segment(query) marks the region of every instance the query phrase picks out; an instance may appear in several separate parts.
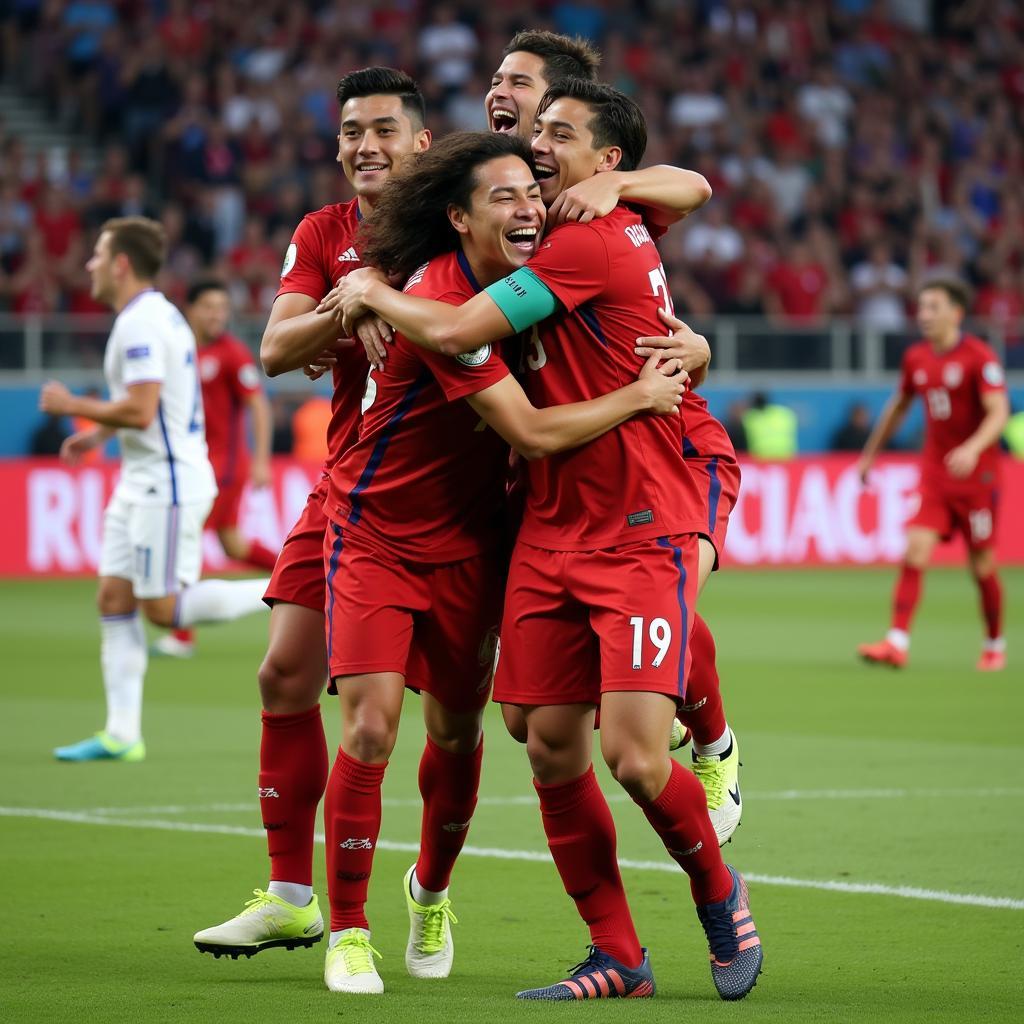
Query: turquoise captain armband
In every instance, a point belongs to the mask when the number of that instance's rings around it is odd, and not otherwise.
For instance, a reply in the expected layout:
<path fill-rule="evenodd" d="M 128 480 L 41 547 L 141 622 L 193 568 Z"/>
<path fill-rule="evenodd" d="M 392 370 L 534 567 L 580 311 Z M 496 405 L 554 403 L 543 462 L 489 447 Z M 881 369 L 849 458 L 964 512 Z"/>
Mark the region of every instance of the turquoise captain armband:
<path fill-rule="evenodd" d="M 515 332 L 520 332 L 553 314 L 559 309 L 559 301 L 547 286 L 528 268 L 523 267 L 484 289 L 507 319 Z"/>

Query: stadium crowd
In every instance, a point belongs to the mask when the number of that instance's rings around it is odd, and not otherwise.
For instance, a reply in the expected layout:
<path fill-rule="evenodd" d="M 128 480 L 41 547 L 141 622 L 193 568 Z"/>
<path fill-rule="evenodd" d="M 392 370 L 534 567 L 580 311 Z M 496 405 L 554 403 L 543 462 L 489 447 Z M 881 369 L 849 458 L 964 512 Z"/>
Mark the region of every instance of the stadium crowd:
<path fill-rule="evenodd" d="M 78 153 L 29 155 L 23 141 L 0 128 L 0 300 L 11 311 L 93 311 L 83 264 L 96 226 L 111 215 L 143 213 L 161 218 L 172 242 L 164 288 L 176 300 L 199 270 L 214 269 L 232 280 L 236 309 L 256 314 L 269 310 L 290 232 L 306 211 L 345 197 L 344 182 L 334 163 L 338 76 L 367 64 L 388 64 L 410 70 L 424 86 L 435 136 L 455 128 L 484 129 L 482 99 L 505 42 L 523 24 L 588 36 L 603 49 L 602 78 L 638 99 L 652 129 L 647 159 L 696 168 L 714 185 L 714 199 L 694 222 L 669 235 L 661 249 L 678 305 L 693 314 L 761 314 L 779 322 L 814 326 L 835 313 L 887 332 L 905 329 L 914 283 L 938 268 L 960 274 L 976 287 L 975 313 L 1002 322 L 1011 366 L 1024 363 L 1024 12 L 1011 0 L 930 3 L 926 0 L 698 0 L 559 0 L 535 3 L 532 15 L 503 5 L 385 0 L 286 3 L 281 0 L 68 0 L 22 0 L 4 6 L 4 71 L 9 85 L 43 99 L 56 118 L 94 137 L 103 156 L 95 170 Z"/>

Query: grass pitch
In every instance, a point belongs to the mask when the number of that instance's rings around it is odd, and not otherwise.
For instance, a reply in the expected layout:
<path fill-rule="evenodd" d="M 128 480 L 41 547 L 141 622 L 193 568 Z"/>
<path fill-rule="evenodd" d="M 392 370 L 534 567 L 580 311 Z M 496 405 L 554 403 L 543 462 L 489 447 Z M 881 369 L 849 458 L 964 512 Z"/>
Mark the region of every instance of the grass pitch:
<path fill-rule="evenodd" d="M 97 631 L 90 582 L 0 583 L 0 779 L 0 844 L 5 910 L 0 946 L 0 1013 L 5 1021 L 380 1021 L 547 1021 L 572 1016 L 659 1021 L 1017 1021 L 1024 1017 L 1024 744 L 1023 631 L 1015 617 L 1015 596 L 1024 592 L 1024 571 L 1006 572 L 1011 670 L 989 677 L 972 671 L 980 643 L 976 595 L 963 572 L 930 573 L 908 671 L 898 673 L 861 666 L 853 657 L 854 645 L 883 634 L 892 575 L 886 571 L 727 572 L 714 579 L 701 603 L 716 636 L 729 718 L 741 741 L 745 819 L 726 857 L 749 876 L 754 916 L 765 946 L 765 971 L 752 995 L 739 1006 L 720 1003 L 709 976 L 706 948 L 684 883 L 637 809 L 603 776 L 619 826 L 624 874 L 642 941 L 650 947 L 659 991 L 655 1001 L 566 1007 L 515 1003 L 516 988 L 552 982 L 584 955 L 586 937 L 548 859 L 523 751 L 504 735 L 497 712 L 489 713 L 482 800 L 454 879 L 456 962 L 449 981 L 415 983 L 403 970 L 406 919 L 399 881 L 414 856 L 420 818 L 414 772 L 423 741 L 417 702 L 411 697 L 385 785 L 385 816 L 368 904 L 387 992 L 381 999 L 332 996 L 322 985 L 324 943 L 306 952 L 275 950 L 238 962 L 199 955 L 191 944 L 192 932 L 235 914 L 254 887 L 266 885 L 265 850 L 255 794 L 259 717 L 254 675 L 266 641 L 262 617 L 200 634 L 200 654 L 191 662 L 152 661 L 147 681 L 145 728 L 149 757 L 142 765 L 53 763 L 51 748 L 81 738 L 102 725 Z M 325 696 L 329 741 L 338 739 L 337 711 Z M 322 850 L 319 846 L 314 880 L 326 908 Z"/>

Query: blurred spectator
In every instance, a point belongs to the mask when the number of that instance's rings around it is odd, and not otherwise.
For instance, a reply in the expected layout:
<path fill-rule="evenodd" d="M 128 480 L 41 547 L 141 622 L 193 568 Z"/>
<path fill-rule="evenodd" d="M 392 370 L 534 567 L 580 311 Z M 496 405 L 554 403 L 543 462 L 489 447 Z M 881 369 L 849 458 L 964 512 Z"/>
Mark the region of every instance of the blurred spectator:
<path fill-rule="evenodd" d="M 31 436 L 29 454 L 36 456 L 52 456 L 59 455 L 63 442 L 69 435 L 65 417 L 49 414 Z"/>
<path fill-rule="evenodd" d="M 327 458 L 327 433 L 331 415 L 331 403 L 327 398 L 318 395 L 309 398 L 296 409 L 292 417 L 291 424 L 293 440 L 292 453 L 297 460 L 313 463 L 321 463 Z"/>
<path fill-rule="evenodd" d="M 749 406 L 742 400 L 735 400 L 729 404 L 725 417 L 722 421 L 736 452 L 744 453 L 748 451 L 748 442 L 743 420 Z"/>
<path fill-rule="evenodd" d="M 751 396 L 750 405 L 743 415 L 742 422 L 747 444 L 747 450 L 754 458 L 776 461 L 781 461 L 793 459 L 798 452 L 797 433 L 797 417 L 793 410 L 785 406 L 771 403 L 762 391 Z"/>
<path fill-rule="evenodd" d="M 872 422 L 870 410 L 864 403 L 858 402 L 851 405 L 848 411 L 846 420 L 837 428 L 833 434 L 830 445 L 831 450 L 839 452 L 860 452 L 863 448 L 871 431 Z"/>
<path fill-rule="evenodd" d="M 872 246 L 869 260 L 855 265 L 851 274 L 851 285 L 856 301 L 856 317 L 863 326 L 882 331 L 898 332 L 906 326 L 906 293 L 908 278 L 906 271 L 892 260 L 889 245 L 880 241 Z"/>

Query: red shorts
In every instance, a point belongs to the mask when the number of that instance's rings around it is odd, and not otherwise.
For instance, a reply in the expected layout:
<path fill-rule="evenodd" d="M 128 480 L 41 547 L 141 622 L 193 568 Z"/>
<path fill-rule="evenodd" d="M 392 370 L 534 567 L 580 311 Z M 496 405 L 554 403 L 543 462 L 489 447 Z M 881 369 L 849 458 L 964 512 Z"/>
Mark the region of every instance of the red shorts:
<path fill-rule="evenodd" d="M 998 489 L 994 484 L 974 485 L 969 484 L 949 485 L 923 476 L 916 496 L 919 502 L 918 510 L 907 523 L 908 527 L 921 527 L 936 531 L 944 541 L 950 540 L 957 531 L 962 534 L 971 551 L 983 550 L 994 545 L 997 525 Z"/>
<path fill-rule="evenodd" d="M 307 498 L 306 506 L 285 541 L 277 560 L 263 600 L 272 607 L 277 602 L 299 605 L 323 613 L 325 605 L 325 587 L 323 550 L 328 521 L 322 509 L 328 482 L 324 476 Z"/>
<path fill-rule="evenodd" d="M 404 675 L 408 688 L 429 693 L 448 710 L 458 713 L 480 710 L 488 702 L 504 588 L 504 560 L 497 551 L 446 564 L 413 563 L 399 558 L 368 541 L 364 534 L 329 523 L 322 549 L 327 582 L 326 629 L 331 693 L 337 676 L 378 672 L 396 672 Z"/>
<path fill-rule="evenodd" d="M 688 643 L 697 595 L 698 569 L 698 534 L 649 539 L 611 549 L 583 552 L 553 552 L 518 543 L 513 554 L 502 621 L 500 655 L 497 662 L 494 699 L 504 704 L 543 705 L 578 703 L 599 704 L 602 692 L 626 690 L 665 693 L 680 702 L 684 697 L 689 660 Z"/>
<path fill-rule="evenodd" d="M 732 443 L 724 426 L 704 409 L 691 409 L 684 406 L 687 430 L 683 443 L 684 456 L 706 500 L 708 526 L 706 535 L 716 550 L 716 570 L 724 548 L 729 516 L 737 501 L 740 484 L 740 470 Z"/>
<path fill-rule="evenodd" d="M 217 531 L 238 526 L 240 515 L 240 506 L 245 486 L 245 481 L 222 485 L 218 485 L 219 490 L 205 523 L 205 529 Z"/>

